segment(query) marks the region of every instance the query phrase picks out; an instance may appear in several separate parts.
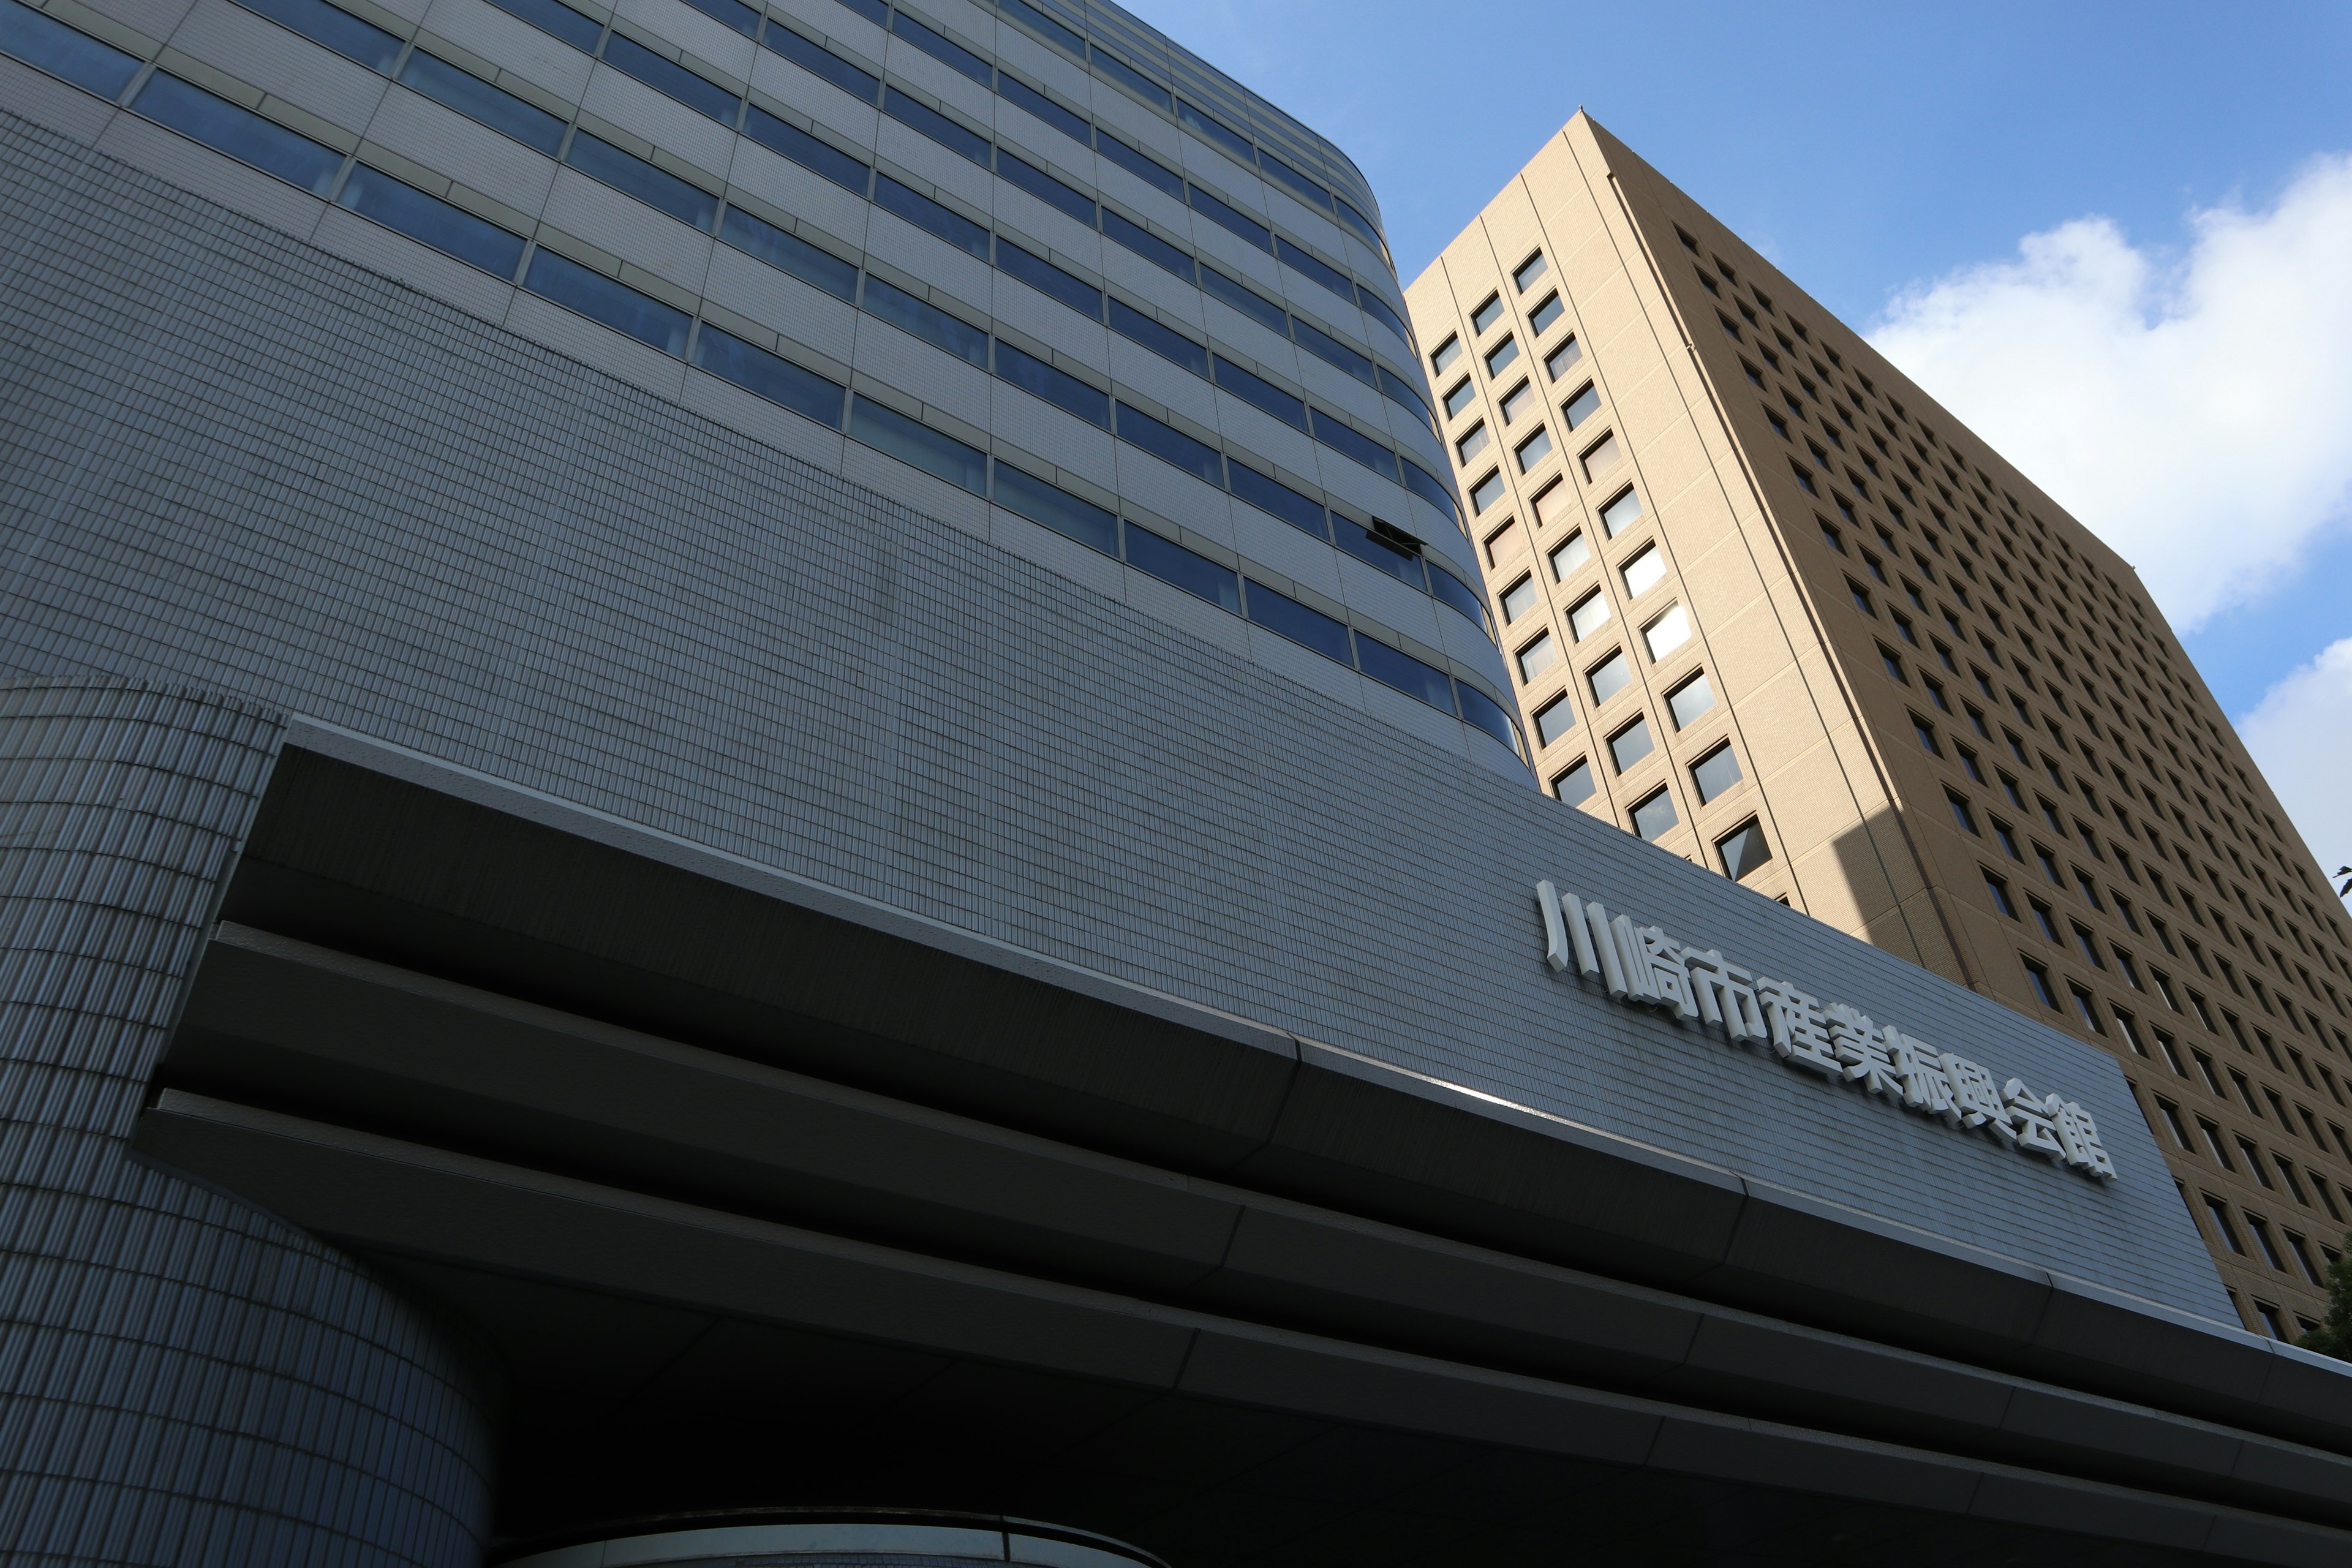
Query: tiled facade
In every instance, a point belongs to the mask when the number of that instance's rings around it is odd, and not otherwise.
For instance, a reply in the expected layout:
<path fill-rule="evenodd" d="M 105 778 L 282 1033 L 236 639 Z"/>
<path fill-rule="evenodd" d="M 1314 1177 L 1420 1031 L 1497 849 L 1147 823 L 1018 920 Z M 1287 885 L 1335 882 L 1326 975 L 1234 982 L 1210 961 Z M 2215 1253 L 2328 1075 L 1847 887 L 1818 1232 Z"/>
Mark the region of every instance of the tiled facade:
<path fill-rule="evenodd" d="M 2294 1339 L 2321 1316 L 2324 1270 L 2352 1216 L 2352 924 L 2130 567 L 1777 269 L 1581 114 L 1538 153 L 1407 292 L 1434 379 L 1541 779 L 1585 810 L 2116 1054 L 2249 1327 Z M 1523 466 L 1515 452 L 1540 426 L 1550 453 Z M 1613 754 L 1637 721 L 1652 743 L 1644 754 Z M 1507 337 L 1520 350 L 1496 372 L 1484 363 Z M 1622 689 L 1593 685 L 1616 653 Z"/>
<path fill-rule="evenodd" d="M 1252 654 L 1288 669 L 1301 643 L 1271 629 L 1304 605 L 1329 658 L 1307 679 L 1433 741 L 1523 778 L 1508 699 L 1370 190 L 1339 150 L 1108 6 L 949 2 L 943 10 L 808 0 L 765 11 L 730 0 L 641 0 L 616 12 L 541 0 L 416 0 L 409 5 L 67 0 L 7 13 L 0 102 L 218 201 L 835 470 L 910 495 L 939 514 Z M 1156 425 L 1175 430 L 1175 454 L 1137 444 Z"/>

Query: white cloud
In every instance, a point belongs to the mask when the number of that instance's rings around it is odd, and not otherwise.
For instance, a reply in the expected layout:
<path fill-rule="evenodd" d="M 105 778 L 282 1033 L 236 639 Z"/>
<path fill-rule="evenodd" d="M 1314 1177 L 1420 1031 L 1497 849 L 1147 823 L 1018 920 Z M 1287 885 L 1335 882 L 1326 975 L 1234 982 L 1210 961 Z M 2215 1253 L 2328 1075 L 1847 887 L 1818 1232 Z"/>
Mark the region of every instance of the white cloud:
<path fill-rule="evenodd" d="M 2111 220 L 2091 216 L 2024 238 L 2016 259 L 1969 268 L 1895 297 L 1872 341 L 1882 352 L 2135 565 L 2174 624 L 2191 629 L 2224 608 L 2255 600 L 2290 571 L 2315 536 L 2344 521 L 2352 490 L 2352 155 L 2314 161 L 2266 212 L 2225 205 L 2189 213 L 2189 244 L 2174 255 L 2133 247 Z"/>
<path fill-rule="evenodd" d="M 2237 721 L 2239 732 L 2324 870 L 2352 863 L 2352 637 L 2333 643 L 2311 663 L 2296 669 L 2269 689 L 2255 709 Z"/>

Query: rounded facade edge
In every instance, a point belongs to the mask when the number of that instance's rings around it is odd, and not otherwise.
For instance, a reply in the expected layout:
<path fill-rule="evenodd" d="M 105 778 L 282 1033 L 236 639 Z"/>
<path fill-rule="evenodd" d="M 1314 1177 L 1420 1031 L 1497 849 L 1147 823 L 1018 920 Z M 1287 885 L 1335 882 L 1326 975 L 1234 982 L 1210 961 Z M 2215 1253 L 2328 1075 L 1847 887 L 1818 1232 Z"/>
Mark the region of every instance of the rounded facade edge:
<path fill-rule="evenodd" d="M 369 1568 L 472 1568 L 488 1533 L 499 1378 L 491 1359 L 436 1312 L 405 1299 L 362 1264 L 262 1209 L 132 1154 L 129 1137 L 195 972 L 222 891 L 275 763 L 284 721 L 254 706 L 194 690 L 117 682 L 0 682 L 0 1137 L 9 1151 L 0 1190 L 0 1555 L 14 1563 L 167 1565 L 297 1563 Z"/>
<path fill-rule="evenodd" d="M 791 1568 L 794 1563 L 839 1563 L 845 1558 L 877 1566 L 916 1560 L 930 1568 L 942 1563 L 1030 1564 L 1034 1568 L 1170 1568 L 1160 1557 L 1115 1538 L 1056 1524 L 1009 1517 L 919 1509 L 791 1507 L 696 1511 L 640 1516 L 508 1546 L 491 1558 L 499 1568 L 615 1568 L 671 1563 L 678 1568 Z"/>

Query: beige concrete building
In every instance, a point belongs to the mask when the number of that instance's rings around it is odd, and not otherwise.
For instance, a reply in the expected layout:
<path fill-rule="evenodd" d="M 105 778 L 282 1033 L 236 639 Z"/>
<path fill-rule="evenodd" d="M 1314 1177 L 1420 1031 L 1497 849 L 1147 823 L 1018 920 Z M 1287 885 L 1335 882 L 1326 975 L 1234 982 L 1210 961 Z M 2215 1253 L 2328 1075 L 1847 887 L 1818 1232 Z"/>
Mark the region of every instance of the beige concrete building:
<path fill-rule="evenodd" d="M 1408 291 L 1540 779 L 1560 799 L 2123 1057 L 2132 1086 L 2250 1328 L 2295 1339 L 2322 1315 L 2321 1275 L 2352 1219 L 2352 922 L 2130 566 L 1787 278 L 1581 112 L 1496 195 Z"/>

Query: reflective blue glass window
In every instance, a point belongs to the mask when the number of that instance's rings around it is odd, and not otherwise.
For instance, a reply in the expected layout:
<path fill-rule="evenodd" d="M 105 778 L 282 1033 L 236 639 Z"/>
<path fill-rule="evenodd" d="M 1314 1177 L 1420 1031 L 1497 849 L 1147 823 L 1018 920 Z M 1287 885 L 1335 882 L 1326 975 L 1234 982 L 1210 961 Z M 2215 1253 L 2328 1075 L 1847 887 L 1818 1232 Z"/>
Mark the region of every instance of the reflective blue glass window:
<path fill-rule="evenodd" d="M 696 336 L 693 362 L 698 367 L 731 382 L 774 404 L 834 428 L 841 426 L 845 391 L 842 386 L 795 363 L 728 334 L 706 322 Z"/>
<path fill-rule="evenodd" d="M 1189 338 L 1114 299 L 1108 301 L 1110 329 L 1204 379 L 1212 374 L 1208 351 Z"/>
<path fill-rule="evenodd" d="M 1266 226 L 1196 185 L 1187 184 L 1191 206 L 1212 221 L 1261 249 L 1272 253 L 1274 249 L 1273 236 Z"/>
<path fill-rule="evenodd" d="M 1193 259 L 1190 253 L 1162 239 L 1106 206 L 1101 211 L 1102 232 L 1117 243 L 1190 282 L 1196 280 Z"/>
<path fill-rule="evenodd" d="M 1385 258 L 1388 254 L 1386 246 L 1378 232 L 1367 217 L 1348 201 L 1335 198 L 1337 213 L 1341 222 L 1354 232 L 1377 252 Z"/>
<path fill-rule="evenodd" d="M 543 247 L 535 252 L 524 283 L 526 289 L 674 356 L 684 355 L 690 319 L 686 313 Z"/>
<path fill-rule="evenodd" d="M 606 39 L 603 60 L 647 86 L 731 128 L 737 123 L 739 100 L 735 92 L 616 33 Z"/>
<path fill-rule="evenodd" d="M 1324 509 L 1318 501 L 1238 462 L 1228 464 L 1233 495 L 1260 510 L 1303 531 L 1328 540 L 1329 536 Z"/>
<path fill-rule="evenodd" d="M 1176 113 L 1179 122 L 1231 155 L 1245 168 L 1255 165 L 1255 147 L 1248 139 L 1188 101 L 1179 99 L 1176 102 Z"/>
<path fill-rule="evenodd" d="M 1463 680 L 1455 683 L 1463 718 L 1489 735 L 1525 760 L 1525 748 L 1516 722 L 1486 694 Z"/>
<path fill-rule="evenodd" d="M 1476 592 L 1432 561 L 1428 564 L 1429 586 L 1433 595 L 1462 615 L 1491 638 L 1492 633 L 1490 620 L 1485 602 Z"/>
<path fill-rule="evenodd" d="M 520 237 L 367 166 L 355 163 L 336 198 L 341 205 L 504 279 L 512 281 L 521 259 L 525 243 Z"/>
<path fill-rule="evenodd" d="M 687 4 L 743 36 L 757 38 L 760 30 L 761 13 L 737 0 L 686 0 Z"/>
<path fill-rule="evenodd" d="M 1144 529 L 1129 525 L 1126 536 L 1128 563 L 1177 587 L 1238 615 L 1242 609 L 1237 576 L 1233 571 Z"/>
<path fill-rule="evenodd" d="M 885 175 L 876 176 L 875 204 L 983 260 L 990 259 L 989 230 Z"/>
<path fill-rule="evenodd" d="M 1083 59 L 1086 54 L 1085 40 L 1080 34 L 1024 0 L 998 0 L 999 7 L 1006 14 L 1016 17 L 1076 58 Z"/>
<path fill-rule="evenodd" d="M 1171 109 L 1172 98 L 1170 91 L 1120 58 L 1097 46 L 1089 46 L 1089 57 L 1096 67 L 1104 76 L 1164 110 Z"/>
<path fill-rule="evenodd" d="M 1203 264 L 1201 268 L 1201 287 L 1205 293 L 1234 308 L 1278 335 L 1288 336 L 1286 312 L 1280 307 L 1265 300 L 1245 285 L 1228 277 L 1213 267 Z"/>
<path fill-rule="evenodd" d="M 991 144 L 987 139 L 941 113 L 916 100 L 896 88 L 885 86 L 883 111 L 959 154 L 984 167 L 989 166 Z"/>
<path fill-rule="evenodd" d="M 1370 637 L 1358 638 L 1358 655 L 1365 675 L 1452 715 L 1455 710 L 1451 679 L 1443 672 Z"/>
<path fill-rule="evenodd" d="M 1307 204 L 1327 213 L 1333 210 L 1333 196 L 1319 184 L 1261 147 L 1258 151 L 1258 162 L 1262 170 L 1276 183 L 1284 186 Z"/>
<path fill-rule="evenodd" d="M 997 268 L 1069 307 L 1099 321 L 1102 311 L 1101 291 L 1075 276 L 999 237 L 994 248 Z"/>
<path fill-rule="evenodd" d="M 1292 317 L 1293 336 L 1300 346 L 1368 385 L 1378 385 L 1373 362 L 1365 354 L 1300 319 Z"/>
<path fill-rule="evenodd" d="M 1399 549 L 1336 510 L 1331 514 L 1333 539 L 1344 552 L 1423 593 L 1428 590 L 1420 554 Z"/>
<path fill-rule="evenodd" d="M 1413 340 L 1402 317 L 1383 299 L 1368 289 L 1360 286 L 1356 292 L 1358 301 L 1365 311 L 1391 330 L 1400 340 L 1410 347 Z"/>
<path fill-rule="evenodd" d="M 1000 70 L 997 80 L 997 91 L 1008 100 L 1083 144 L 1091 144 L 1091 125 L 1087 119 L 1036 89 Z"/>
<path fill-rule="evenodd" d="M 1180 201 L 1183 199 L 1184 183 L 1180 176 L 1150 156 L 1098 128 L 1095 143 L 1101 155 Z"/>
<path fill-rule="evenodd" d="M 1117 434 L 1120 439 L 1217 487 L 1223 488 L 1223 459 L 1219 450 L 1122 402 L 1117 405 Z"/>
<path fill-rule="evenodd" d="M 863 196 L 866 193 L 870 171 L 865 163 L 803 131 L 780 120 L 754 105 L 748 109 L 744 133 L 769 149 Z"/>
<path fill-rule="evenodd" d="M 139 58 L 100 42 L 14 0 L 0 0 L 0 51 L 110 100 L 116 99 L 142 66 Z"/>
<path fill-rule="evenodd" d="M 389 73 L 403 45 L 402 38 L 320 0 L 240 0 L 247 7 L 338 53 L 382 73 Z"/>
<path fill-rule="evenodd" d="M 762 40 L 764 47 L 832 85 L 869 104 L 880 102 L 879 79 L 770 17 Z"/>
<path fill-rule="evenodd" d="M 132 110 L 220 152 L 323 197 L 342 163 L 341 154 L 235 104 L 160 71 L 151 77 L 131 105 Z"/>
<path fill-rule="evenodd" d="M 1248 620 L 1341 664 L 1353 667 L 1350 636 L 1346 625 L 1255 581 L 1245 580 Z"/>
<path fill-rule="evenodd" d="M 1115 557 L 1118 555 L 1118 522 L 1115 514 L 1000 461 L 996 464 L 994 498 L 997 504 L 1098 551 Z"/>
<path fill-rule="evenodd" d="M 1214 356 L 1215 383 L 1234 395 L 1304 433 L 1308 429 L 1306 404 L 1300 399 L 1221 356 Z"/>
<path fill-rule="evenodd" d="M 887 26 L 888 18 L 888 9 L 883 0 L 842 0 L 843 4 L 850 9 L 869 20 L 878 26 Z"/>
<path fill-rule="evenodd" d="M 982 369 L 987 367 L 990 338 L 986 331 L 869 274 L 865 280 L 862 306 L 866 312 Z"/>
<path fill-rule="evenodd" d="M 994 373 L 999 378 L 1102 429 L 1109 429 L 1109 395 L 1088 384 L 1001 340 L 994 346 Z"/>
<path fill-rule="evenodd" d="M 593 53 L 604 31 L 604 25 L 558 0 L 489 0 L 492 5 L 585 53 Z"/>
<path fill-rule="evenodd" d="M 1379 389 L 1391 401 L 1413 414 L 1420 422 L 1435 431 L 1437 420 L 1427 404 L 1410 384 L 1383 367 L 1376 367 Z"/>
<path fill-rule="evenodd" d="M 976 494 L 985 494 L 987 462 L 981 451 L 860 395 L 853 399 L 848 433 L 859 441 Z"/>
<path fill-rule="evenodd" d="M 501 132 L 551 157 L 559 152 L 565 129 L 565 121 L 420 49 L 412 52 L 400 69 L 398 79 L 404 85 L 465 116 Z"/>
<path fill-rule="evenodd" d="M 996 153 L 996 166 L 999 176 L 1092 228 L 1096 224 L 1096 206 L 1091 197 L 1000 147 Z"/>
<path fill-rule="evenodd" d="M 719 202 L 714 195 L 582 131 L 574 132 L 565 161 L 578 170 L 664 213 L 709 233 L 715 226 Z"/>
<path fill-rule="evenodd" d="M 1313 435 L 1318 442 L 1393 480 L 1399 479 L 1398 460 L 1394 453 L 1320 410 L 1313 411 Z"/>
<path fill-rule="evenodd" d="M 1276 246 L 1276 253 L 1281 260 L 1328 289 L 1352 302 L 1355 299 L 1354 285 L 1349 278 L 1298 246 L 1277 237 Z"/>
<path fill-rule="evenodd" d="M 730 245 L 779 270 L 785 271 L 845 300 L 855 299 L 858 274 L 856 266 L 731 205 L 725 215 L 719 237 Z"/>
<path fill-rule="evenodd" d="M 893 12 L 889 30 L 921 50 L 983 86 L 992 85 L 992 68 L 988 60 L 905 13 Z"/>

